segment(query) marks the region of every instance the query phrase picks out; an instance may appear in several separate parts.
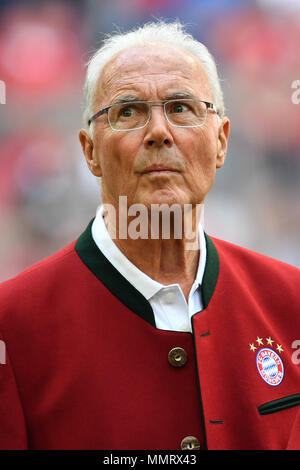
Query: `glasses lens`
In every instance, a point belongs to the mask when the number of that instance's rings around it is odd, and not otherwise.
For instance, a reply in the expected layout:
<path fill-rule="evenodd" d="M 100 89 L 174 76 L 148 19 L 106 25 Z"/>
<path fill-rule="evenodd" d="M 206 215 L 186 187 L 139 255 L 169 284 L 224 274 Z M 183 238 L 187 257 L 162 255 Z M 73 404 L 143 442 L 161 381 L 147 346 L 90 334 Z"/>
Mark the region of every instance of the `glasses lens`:
<path fill-rule="evenodd" d="M 149 105 L 146 103 L 134 102 L 118 104 L 110 108 L 108 113 L 108 117 L 111 127 L 116 130 L 129 130 L 138 128 L 144 126 L 147 122 L 149 117 L 150 109 Z"/>
<path fill-rule="evenodd" d="M 202 125 L 205 121 L 207 112 L 207 110 L 205 103 L 191 100 L 177 100 L 169 101 L 166 105 L 166 112 L 168 119 L 170 123 L 176 126 L 183 126 L 181 127 L 190 126 L 194 127 Z"/>

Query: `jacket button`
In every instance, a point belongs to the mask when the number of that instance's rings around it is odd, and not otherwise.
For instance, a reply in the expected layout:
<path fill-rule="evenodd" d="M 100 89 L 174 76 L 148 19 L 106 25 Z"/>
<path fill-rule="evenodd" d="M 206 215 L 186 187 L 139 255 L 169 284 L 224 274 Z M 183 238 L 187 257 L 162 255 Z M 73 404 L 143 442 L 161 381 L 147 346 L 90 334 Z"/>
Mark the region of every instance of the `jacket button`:
<path fill-rule="evenodd" d="M 171 365 L 175 367 L 182 367 L 186 364 L 187 360 L 187 355 L 184 349 L 183 349 L 179 347 L 174 347 L 176 348 L 171 349 L 168 354 L 168 360 Z"/>
<path fill-rule="evenodd" d="M 186 436 L 181 442 L 181 449 L 184 450 L 199 450 L 200 448 L 200 443 L 198 439 L 196 437 L 192 436 Z"/>

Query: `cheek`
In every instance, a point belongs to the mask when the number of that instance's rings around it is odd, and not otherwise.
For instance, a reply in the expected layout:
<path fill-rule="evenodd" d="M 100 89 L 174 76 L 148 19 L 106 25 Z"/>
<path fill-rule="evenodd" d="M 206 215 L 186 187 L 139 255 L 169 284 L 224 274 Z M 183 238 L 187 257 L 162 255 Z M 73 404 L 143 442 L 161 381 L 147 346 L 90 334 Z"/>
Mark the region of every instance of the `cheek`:
<path fill-rule="evenodd" d="M 103 182 L 105 182 L 108 188 L 119 188 L 119 190 L 129 182 L 132 177 L 135 155 L 137 154 L 139 146 L 137 140 L 133 138 L 130 134 L 120 133 L 115 132 L 111 135 L 106 135 L 102 137 L 101 141 L 99 141 L 99 159 L 102 171 Z"/>
<path fill-rule="evenodd" d="M 122 134 L 115 144 L 114 149 L 116 157 L 121 165 L 129 170 L 133 168 L 135 158 L 138 154 L 141 146 L 141 142 L 139 138 L 134 134 L 139 131 L 134 131 L 126 133 L 120 133 Z"/>
<path fill-rule="evenodd" d="M 98 156 L 101 167 L 104 174 L 110 173 L 111 171 L 115 171 L 116 168 L 120 168 L 120 166 L 124 160 L 122 153 L 122 149 L 124 149 L 124 145 L 122 143 L 122 137 L 124 136 L 120 133 L 114 132 L 109 129 L 104 132 L 97 135 L 96 145 L 98 150 Z"/>
<path fill-rule="evenodd" d="M 188 149 L 188 155 L 185 150 L 185 154 L 187 155 L 186 162 L 189 168 L 188 168 L 197 178 L 200 176 L 208 178 L 214 174 L 216 169 L 217 143 L 217 138 L 204 130 L 199 132 L 198 132 L 196 136 L 188 142 L 187 142 L 185 147 Z"/>

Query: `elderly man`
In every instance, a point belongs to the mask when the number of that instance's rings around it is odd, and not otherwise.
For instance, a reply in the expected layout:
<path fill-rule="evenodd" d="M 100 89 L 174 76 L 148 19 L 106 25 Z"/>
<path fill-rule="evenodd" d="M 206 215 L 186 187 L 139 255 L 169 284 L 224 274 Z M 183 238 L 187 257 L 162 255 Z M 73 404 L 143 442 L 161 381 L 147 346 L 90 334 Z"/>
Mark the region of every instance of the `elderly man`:
<path fill-rule="evenodd" d="M 229 119 L 225 117 L 221 90 L 214 61 L 205 47 L 185 33 L 181 24 L 157 22 L 131 32 L 110 37 L 90 61 L 86 81 L 86 128 L 79 132 L 80 142 L 90 171 L 101 180 L 102 205 L 96 216 L 76 241 L 2 285 L 0 291 L 0 329 L 7 359 L 1 365 L 0 410 L 0 447 L 4 449 L 191 449 L 300 449 L 300 367 L 295 347 L 300 331 L 299 269 L 208 236 L 200 224 L 201 207 L 214 181 L 216 169 L 224 165 L 229 134 Z M 170 212 L 168 237 L 164 216 L 170 207 L 180 208 L 182 219 Z M 154 219 L 152 211 L 158 208 L 158 216 Z"/>

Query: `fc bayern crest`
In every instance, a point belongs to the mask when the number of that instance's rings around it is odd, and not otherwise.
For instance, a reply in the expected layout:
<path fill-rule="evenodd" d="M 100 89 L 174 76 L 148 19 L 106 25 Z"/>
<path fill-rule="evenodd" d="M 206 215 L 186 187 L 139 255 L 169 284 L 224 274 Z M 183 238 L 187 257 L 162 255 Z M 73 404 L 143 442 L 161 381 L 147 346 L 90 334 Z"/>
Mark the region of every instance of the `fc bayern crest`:
<path fill-rule="evenodd" d="M 273 350 L 269 348 L 263 348 L 258 351 L 256 358 L 256 363 L 258 371 L 262 378 L 265 382 L 272 386 L 277 386 L 282 382 L 284 375 L 284 368 L 283 363 L 279 355 Z"/>

